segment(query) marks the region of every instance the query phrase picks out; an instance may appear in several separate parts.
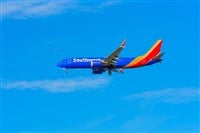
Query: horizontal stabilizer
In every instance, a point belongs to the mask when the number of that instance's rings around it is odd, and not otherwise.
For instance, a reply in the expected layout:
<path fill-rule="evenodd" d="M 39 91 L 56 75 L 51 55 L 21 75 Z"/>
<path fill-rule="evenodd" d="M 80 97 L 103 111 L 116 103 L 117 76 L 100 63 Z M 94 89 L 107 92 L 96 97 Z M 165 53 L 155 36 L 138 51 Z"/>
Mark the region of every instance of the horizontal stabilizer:
<path fill-rule="evenodd" d="M 164 54 L 165 53 L 160 53 L 155 57 L 152 59 L 159 60 L 160 60 Z"/>

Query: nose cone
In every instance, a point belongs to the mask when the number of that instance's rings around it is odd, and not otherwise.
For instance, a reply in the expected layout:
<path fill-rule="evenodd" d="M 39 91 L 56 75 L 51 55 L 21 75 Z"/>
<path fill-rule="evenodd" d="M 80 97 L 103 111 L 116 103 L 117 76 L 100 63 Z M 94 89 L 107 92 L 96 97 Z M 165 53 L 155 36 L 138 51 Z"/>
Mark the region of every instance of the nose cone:
<path fill-rule="evenodd" d="M 57 66 L 61 68 L 65 67 L 65 61 L 61 61 L 57 63 Z"/>

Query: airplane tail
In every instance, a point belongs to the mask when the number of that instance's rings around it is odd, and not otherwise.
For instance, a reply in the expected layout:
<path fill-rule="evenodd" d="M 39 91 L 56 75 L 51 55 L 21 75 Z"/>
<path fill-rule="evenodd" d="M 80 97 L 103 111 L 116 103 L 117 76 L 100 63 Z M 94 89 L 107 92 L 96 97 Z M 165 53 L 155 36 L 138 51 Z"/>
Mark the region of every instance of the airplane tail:
<path fill-rule="evenodd" d="M 145 60 L 148 61 L 152 59 L 161 59 L 161 57 L 162 57 L 164 53 L 160 53 L 160 51 L 162 44 L 162 40 L 158 40 L 150 49 L 144 56 Z"/>
<path fill-rule="evenodd" d="M 161 57 L 162 57 L 164 53 L 162 53 L 160 52 L 162 44 L 162 40 L 158 40 L 144 55 L 139 56 L 132 61 L 132 62 L 127 65 L 126 64 L 126 68 L 136 67 L 143 66 L 147 64 L 152 60 L 159 62 L 162 61 Z"/>

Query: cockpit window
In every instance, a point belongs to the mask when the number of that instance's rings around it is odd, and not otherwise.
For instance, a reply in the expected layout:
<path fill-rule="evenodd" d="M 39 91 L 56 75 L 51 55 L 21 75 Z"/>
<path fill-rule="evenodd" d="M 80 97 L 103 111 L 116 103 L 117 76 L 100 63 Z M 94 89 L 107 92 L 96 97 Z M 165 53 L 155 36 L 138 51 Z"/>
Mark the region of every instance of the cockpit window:
<path fill-rule="evenodd" d="M 71 64 L 71 59 L 68 59 L 67 62 L 69 64 Z"/>

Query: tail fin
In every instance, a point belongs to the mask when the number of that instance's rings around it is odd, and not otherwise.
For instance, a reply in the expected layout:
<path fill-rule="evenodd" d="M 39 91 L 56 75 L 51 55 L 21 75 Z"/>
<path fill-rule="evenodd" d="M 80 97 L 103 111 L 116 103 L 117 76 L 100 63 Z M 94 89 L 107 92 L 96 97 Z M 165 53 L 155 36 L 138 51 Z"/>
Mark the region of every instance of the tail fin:
<path fill-rule="evenodd" d="M 143 66 L 148 63 L 153 59 L 157 58 L 157 60 L 161 61 L 161 57 L 163 56 L 163 53 L 160 53 L 160 51 L 162 44 L 162 40 L 158 40 L 150 49 L 146 54 L 139 56 L 132 61 L 132 62 L 125 66 L 128 68 L 135 67 Z"/>
<path fill-rule="evenodd" d="M 162 40 L 158 40 L 150 49 L 144 56 L 145 60 L 150 60 L 159 56 L 160 55 L 161 56 L 164 54 L 160 54 L 160 50 L 162 45 Z"/>

